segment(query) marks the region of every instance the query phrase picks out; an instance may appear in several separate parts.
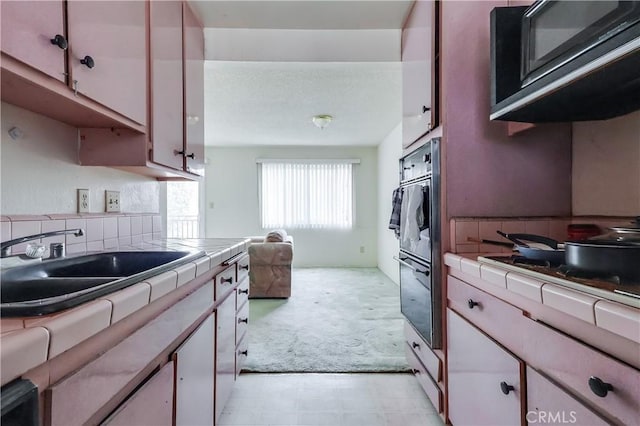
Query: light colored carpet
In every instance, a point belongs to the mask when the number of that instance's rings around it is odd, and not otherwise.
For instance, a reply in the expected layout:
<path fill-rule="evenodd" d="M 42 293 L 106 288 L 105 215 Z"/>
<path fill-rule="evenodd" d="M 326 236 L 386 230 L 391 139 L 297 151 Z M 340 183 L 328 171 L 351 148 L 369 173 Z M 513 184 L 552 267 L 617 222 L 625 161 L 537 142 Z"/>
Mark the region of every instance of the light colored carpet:
<path fill-rule="evenodd" d="M 404 355 L 403 317 L 400 311 L 399 287 L 376 268 L 294 268 L 292 278 L 292 295 L 290 299 L 250 299 L 249 352 L 243 371 L 262 372 L 403 372 L 410 370 Z"/>

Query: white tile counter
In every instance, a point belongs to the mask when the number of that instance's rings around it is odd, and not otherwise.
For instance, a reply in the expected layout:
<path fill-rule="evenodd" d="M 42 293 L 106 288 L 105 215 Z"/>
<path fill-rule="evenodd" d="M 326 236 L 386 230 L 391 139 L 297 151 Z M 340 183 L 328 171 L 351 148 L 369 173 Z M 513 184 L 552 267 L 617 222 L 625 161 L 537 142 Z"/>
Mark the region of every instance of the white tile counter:
<path fill-rule="evenodd" d="M 447 252 L 444 257 L 445 264 L 450 268 L 456 269 L 473 277 L 480 278 L 485 282 L 507 290 L 529 300 L 561 312 L 565 314 L 628 339 L 640 345 L 640 300 L 624 295 L 615 295 L 616 300 L 608 300 L 604 295 L 600 296 L 583 292 L 576 288 L 576 283 L 570 283 L 571 289 L 557 282 L 548 282 L 541 278 L 528 276 L 526 270 L 521 273 L 493 264 L 487 264 L 475 259 L 478 255 L 461 255 Z M 487 291 L 490 287 L 482 289 Z"/>
<path fill-rule="evenodd" d="M 168 250 L 204 250 L 205 256 L 115 292 L 73 308 L 48 315 L 22 318 L 0 318 L 0 358 L 2 375 L 0 384 L 4 384 L 73 347 L 180 287 L 210 271 L 238 254 L 246 251 L 250 240 L 243 238 L 225 238 L 221 239 L 160 239 L 119 246 L 118 251 L 139 250 L 163 251 Z"/>

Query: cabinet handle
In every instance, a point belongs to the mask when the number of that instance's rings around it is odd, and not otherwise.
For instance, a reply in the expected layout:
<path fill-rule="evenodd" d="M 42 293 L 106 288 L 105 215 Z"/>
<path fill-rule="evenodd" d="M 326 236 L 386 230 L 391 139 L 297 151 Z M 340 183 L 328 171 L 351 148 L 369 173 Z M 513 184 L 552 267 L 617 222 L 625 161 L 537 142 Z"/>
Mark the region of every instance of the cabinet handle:
<path fill-rule="evenodd" d="M 510 392 L 511 391 L 515 390 L 514 386 L 509 385 L 505 382 L 504 381 L 500 383 L 500 387 L 503 394 L 508 395 Z"/>
<path fill-rule="evenodd" d="M 243 350 L 245 351 L 239 351 L 238 354 L 241 355 L 248 356 L 248 350 Z"/>
<path fill-rule="evenodd" d="M 239 290 L 238 293 L 241 294 L 248 294 L 249 292 L 249 290 L 247 289 L 243 289 L 245 290 Z"/>
<path fill-rule="evenodd" d="M 54 38 L 50 40 L 52 45 L 57 45 L 60 49 L 65 50 L 69 47 L 67 41 L 64 36 L 60 35 L 61 34 L 56 34 Z"/>
<path fill-rule="evenodd" d="M 91 69 L 95 66 L 95 62 L 93 58 L 90 56 L 86 55 L 83 59 L 80 60 L 80 63 L 84 65 L 88 68 Z"/>
<path fill-rule="evenodd" d="M 474 307 L 479 305 L 479 302 L 475 302 L 473 299 L 469 299 L 467 303 L 469 309 L 473 309 Z"/>
<path fill-rule="evenodd" d="M 183 150 L 179 150 L 181 151 L 174 150 L 174 155 L 179 155 L 188 158 L 195 159 L 195 153 L 192 153 L 187 155 L 185 151 Z"/>
<path fill-rule="evenodd" d="M 239 318 L 238 320 L 238 324 L 243 323 L 249 324 L 248 323 L 248 318 Z"/>
<path fill-rule="evenodd" d="M 593 393 L 598 396 L 603 398 L 607 396 L 608 392 L 614 390 L 613 386 L 609 383 L 604 382 L 599 378 L 595 376 L 591 376 L 588 381 L 589 386 Z"/>
<path fill-rule="evenodd" d="M 223 278 L 225 277 L 221 278 L 221 283 L 230 283 L 228 284 L 232 283 L 233 279 L 231 278 Z"/>
<path fill-rule="evenodd" d="M 241 265 L 238 267 L 242 270 L 249 270 L 249 265 Z"/>
<path fill-rule="evenodd" d="M 429 111 L 430 111 L 431 108 L 427 107 L 428 106 L 423 106 L 422 108 L 422 112 L 425 113 Z"/>
<path fill-rule="evenodd" d="M 412 348 L 420 348 L 420 345 L 416 342 L 412 342 Z"/>

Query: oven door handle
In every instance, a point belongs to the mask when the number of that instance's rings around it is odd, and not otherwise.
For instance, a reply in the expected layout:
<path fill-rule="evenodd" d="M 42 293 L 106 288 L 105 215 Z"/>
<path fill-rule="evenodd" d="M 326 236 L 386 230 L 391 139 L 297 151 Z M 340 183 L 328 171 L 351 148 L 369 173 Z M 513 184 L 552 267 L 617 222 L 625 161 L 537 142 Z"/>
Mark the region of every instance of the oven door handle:
<path fill-rule="evenodd" d="M 430 272 L 427 268 L 427 270 L 420 270 L 415 267 L 414 266 L 395 256 L 393 256 L 393 259 L 397 261 L 401 264 L 409 268 L 415 272 L 421 273 L 429 276 Z"/>

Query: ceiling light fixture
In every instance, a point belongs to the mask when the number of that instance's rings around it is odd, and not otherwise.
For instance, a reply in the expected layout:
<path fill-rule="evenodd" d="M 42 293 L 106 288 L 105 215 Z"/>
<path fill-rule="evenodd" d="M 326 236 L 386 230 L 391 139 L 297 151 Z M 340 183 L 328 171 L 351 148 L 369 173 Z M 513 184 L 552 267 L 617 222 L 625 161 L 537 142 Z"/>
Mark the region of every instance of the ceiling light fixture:
<path fill-rule="evenodd" d="M 312 123 L 313 121 L 314 125 L 321 129 L 323 129 L 331 122 L 333 118 L 331 115 L 325 114 L 318 114 L 320 115 L 315 115 L 312 119 Z"/>

